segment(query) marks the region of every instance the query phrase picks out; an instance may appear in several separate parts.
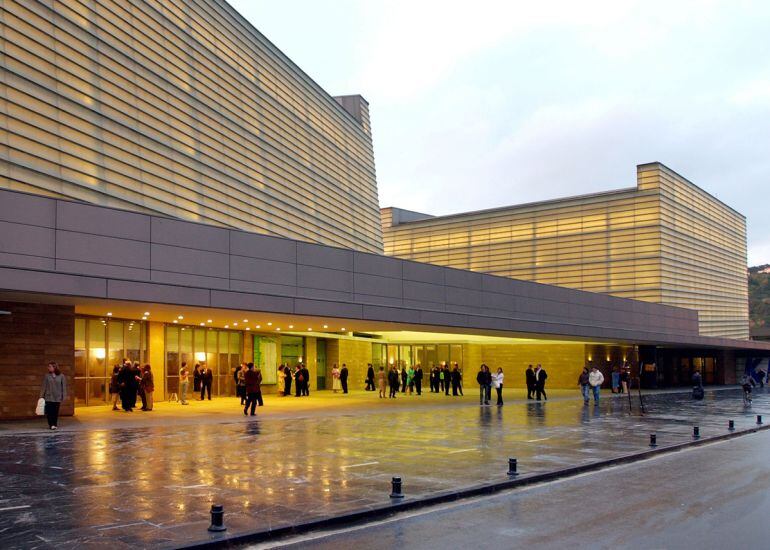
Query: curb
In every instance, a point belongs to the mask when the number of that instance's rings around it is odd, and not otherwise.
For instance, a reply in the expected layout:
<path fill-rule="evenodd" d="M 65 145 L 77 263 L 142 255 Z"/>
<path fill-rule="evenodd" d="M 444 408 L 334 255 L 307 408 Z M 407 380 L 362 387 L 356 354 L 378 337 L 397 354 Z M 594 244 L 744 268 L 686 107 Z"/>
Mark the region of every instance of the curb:
<path fill-rule="evenodd" d="M 354 524 L 392 516 L 398 513 L 479 496 L 490 495 L 507 490 L 570 477 L 585 473 L 597 471 L 612 466 L 627 464 L 662 455 L 756 433 L 770 428 L 770 423 L 746 429 L 733 431 L 720 435 L 688 441 L 682 443 L 658 447 L 639 452 L 577 466 L 541 473 L 528 475 L 524 474 L 517 478 L 489 484 L 471 486 L 455 491 L 445 491 L 421 498 L 393 503 L 335 516 L 287 526 L 251 531 L 232 535 L 212 534 L 210 539 L 170 547 L 181 550 L 226 548 L 251 543 L 264 542 L 273 539 L 317 530 Z"/>

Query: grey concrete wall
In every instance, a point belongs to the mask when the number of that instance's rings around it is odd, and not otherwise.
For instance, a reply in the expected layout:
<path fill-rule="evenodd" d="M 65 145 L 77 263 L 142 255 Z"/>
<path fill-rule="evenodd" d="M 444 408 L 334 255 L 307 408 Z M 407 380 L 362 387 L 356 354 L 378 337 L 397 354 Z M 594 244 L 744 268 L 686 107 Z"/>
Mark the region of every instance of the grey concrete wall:
<path fill-rule="evenodd" d="M 639 341 L 720 345 L 719 340 L 698 338 L 698 316 L 694 311 L 448 268 L 348 250 L 14 192 L 0 191 L 0 289 L 137 301 L 400 322 L 426 325 Z"/>

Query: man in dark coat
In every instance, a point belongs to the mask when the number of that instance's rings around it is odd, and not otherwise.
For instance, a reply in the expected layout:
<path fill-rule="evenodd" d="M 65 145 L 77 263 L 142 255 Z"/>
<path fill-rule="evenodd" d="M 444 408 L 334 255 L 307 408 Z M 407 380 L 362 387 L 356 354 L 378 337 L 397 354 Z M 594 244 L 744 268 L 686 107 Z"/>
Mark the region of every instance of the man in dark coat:
<path fill-rule="evenodd" d="M 536 381 L 533 366 L 530 364 L 526 370 L 526 375 L 527 397 L 529 399 L 533 399 L 533 394 L 536 389 Z"/>
<path fill-rule="evenodd" d="M 368 364 L 367 376 L 366 381 L 366 391 L 375 391 L 375 374 L 374 369 L 372 364 Z"/>
<path fill-rule="evenodd" d="M 309 396 L 309 372 L 308 368 L 304 365 L 302 365 L 301 370 L 304 379 L 302 389 L 302 395 Z"/>
<path fill-rule="evenodd" d="M 547 378 L 547 374 L 540 364 L 538 364 L 534 372 L 535 380 L 536 400 L 541 400 L 541 395 L 547 401 L 547 396 L 545 390 L 545 383 Z"/>
<path fill-rule="evenodd" d="M 423 376 L 423 372 L 422 368 L 420 364 L 418 364 L 414 375 L 414 380 L 416 392 L 418 396 L 421 395 L 421 391 Z"/>
<path fill-rule="evenodd" d="M 207 394 L 208 400 L 211 400 L 211 391 L 213 383 L 213 373 L 212 369 L 207 366 L 204 366 L 201 371 L 201 377 L 200 400 L 204 400 L 204 395 Z"/>
<path fill-rule="evenodd" d="M 255 416 L 255 412 L 258 401 L 261 401 L 261 385 L 262 379 L 261 372 L 257 369 L 255 372 L 253 363 L 248 363 L 247 370 L 245 374 L 245 379 L 247 398 L 246 404 L 244 408 L 244 415 L 247 415 L 249 407 L 251 411 L 251 416 Z"/>
<path fill-rule="evenodd" d="M 290 366 L 287 364 L 284 368 L 284 396 L 291 396 L 291 392 L 292 380 L 293 380 Z"/>
<path fill-rule="evenodd" d="M 349 373 L 348 369 L 344 363 L 343 363 L 342 367 L 340 371 L 340 381 L 342 389 L 344 394 L 348 394 L 348 379 Z"/>
<path fill-rule="evenodd" d="M 448 364 L 443 366 L 444 381 L 444 385 L 445 395 L 449 396 L 449 392 L 452 378 L 452 374 L 450 368 Z"/>
<path fill-rule="evenodd" d="M 391 366 L 388 373 L 389 393 L 389 398 L 396 398 L 396 394 L 398 390 L 399 386 L 399 372 L 395 366 Z"/>
<path fill-rule="evenodd" d="M 124 411 L 131 412 L 133 408 L 136 397 L 135 389 L 134 392 L 134 396 L 132 399 L 131 394 L 133 387 L 133 381 L 134 375 L 131 361 L 125 360 L 118 374 L 118 382 L 120 390 L 121 405 Z"/>

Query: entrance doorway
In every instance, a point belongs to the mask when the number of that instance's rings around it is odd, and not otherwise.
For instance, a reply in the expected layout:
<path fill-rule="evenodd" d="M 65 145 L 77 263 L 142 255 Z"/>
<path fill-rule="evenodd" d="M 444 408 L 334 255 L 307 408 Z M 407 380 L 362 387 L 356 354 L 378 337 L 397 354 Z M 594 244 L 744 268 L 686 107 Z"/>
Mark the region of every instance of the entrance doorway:
<path fill-rule="evenodd" d="M 316 344 L 317 362 L 317 389 L 320 390 L 326 389 L 327 361 L 327 340 L 318 339 Z"/>

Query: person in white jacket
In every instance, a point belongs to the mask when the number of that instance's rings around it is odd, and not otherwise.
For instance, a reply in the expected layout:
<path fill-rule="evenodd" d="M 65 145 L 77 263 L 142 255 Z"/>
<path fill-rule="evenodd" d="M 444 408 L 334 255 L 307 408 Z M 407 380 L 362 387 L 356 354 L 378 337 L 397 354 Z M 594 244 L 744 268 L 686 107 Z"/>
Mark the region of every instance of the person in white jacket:
<path fill-rule="evenodd" d="M 604 381 L 604 377 L 602 373 L 601 373 L 594 364 L 591 369 L 589 376 L 589 384 L 593 391 L 594 403 L 597 404 L 599 403 L 600 395 L 600 390 L 601 386 Z"/>
<path fill-rule="evenodd" d="M 496 389 L 497 397 L 497 407 L 503 406 L 502 394 L 502 390 L 503 386 L 504 376 L 502 368 L 498 368 L 497 373 L 492 375 L 492 386 Z"/>

